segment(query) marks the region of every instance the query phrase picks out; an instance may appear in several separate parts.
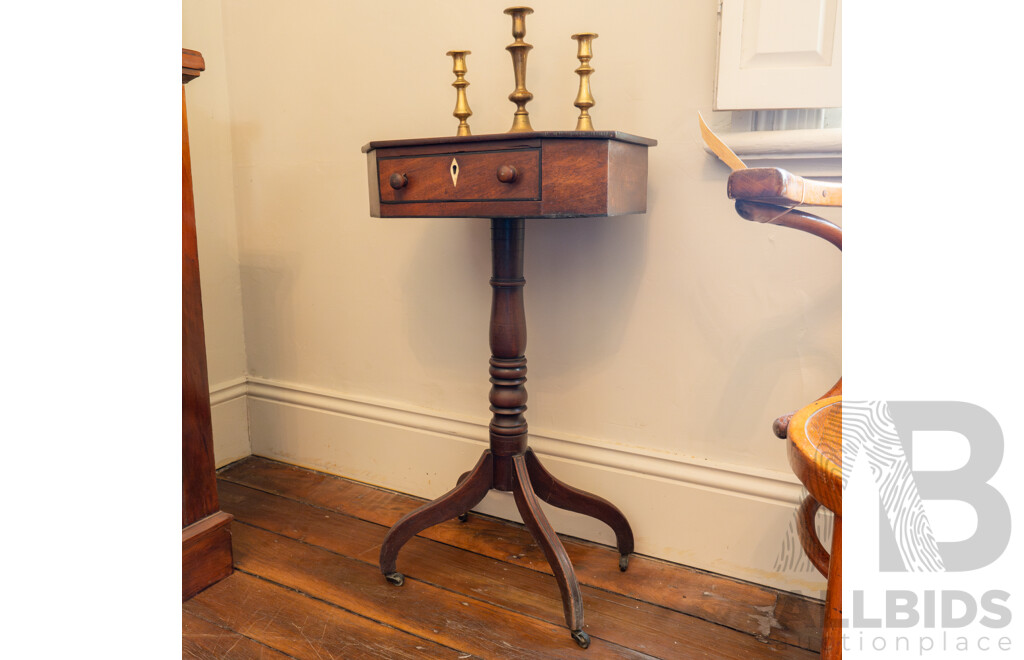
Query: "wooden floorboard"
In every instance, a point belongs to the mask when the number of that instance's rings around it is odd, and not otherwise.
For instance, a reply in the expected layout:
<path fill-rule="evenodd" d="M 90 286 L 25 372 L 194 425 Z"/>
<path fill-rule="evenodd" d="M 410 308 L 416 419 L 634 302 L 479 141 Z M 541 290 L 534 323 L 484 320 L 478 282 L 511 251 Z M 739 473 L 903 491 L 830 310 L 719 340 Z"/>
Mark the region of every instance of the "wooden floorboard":
<path fill-rule="evenodd" d="M 348 658 L 352 657 L 389 659 L 436 658 L 467 658 L 467 654 L 380 624 L 376 621 L 357 615 L 333 605 L 237 570 L 231 577 L 202 592 L 184 605 L 186 613 L 216 626 L 232 630 L 259 644 L 296 658 Z"/>
<path fill-rule="evenodd" d="M 192 614 L 186 607 L 182 619 L 182 636 L 183 658 L 205 660 L 246 660 L 250 659 L 269 660 L 283 660 L 291 657 L 228 628 L 224 628 Z"/>
<path fill-rule="evenodd" d="M 560 657 L 619 658 L 813 658 L 820 640 L 821 602 L 636 555 L 625 574 L 618 571 L 616 550 L 591 543 L 562 537 L 580 581 L 591 648 L 582 651 L 573 643 L 563 622 L 560 595 L 543 555 L 522 526 L 474 514 L 467 523 L 447 522 L 426 531 L 402 547 L 397 566 L 408 578 L 401 588 L 389 584 L 381 577 L 376 559 L 387 528 L 423 500 L 253 456 L 221 471 L 219 482 L 221 509 L 235 516 L 232 531 L 237 573 L 184 604 L 183 657 L 410 658 L 422 657 L 543 658 Z M 209 649 L 232 649 L 232 655 L 211 655 Z"/>

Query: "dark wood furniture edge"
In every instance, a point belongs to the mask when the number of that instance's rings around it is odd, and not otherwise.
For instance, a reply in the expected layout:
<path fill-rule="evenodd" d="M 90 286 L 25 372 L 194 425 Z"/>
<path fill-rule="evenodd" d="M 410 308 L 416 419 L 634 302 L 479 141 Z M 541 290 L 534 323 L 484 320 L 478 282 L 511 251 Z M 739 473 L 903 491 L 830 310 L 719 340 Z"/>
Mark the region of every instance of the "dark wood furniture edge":
<path fill-rule="evenodd" d="M 233 516 L 222 511 L 216 512 L 182 529 L 182 601 L 186 600 L 232 573 L 232 555 L 230 526 Z"/>
<path fill-rule="evenodd" d="M 182 597 L 183 601 L 231 574 L 234 567 L 229 524 L 234 517 L 220 510 L 217 496 L 212 440 L 212 430 L 199 273 L 188 129 L 184 85 L 206 68 L 202 55 L 196 51 L 182 49 L 183 74 L 182 103 L 182 435 Z"/>
<path fill-rule="evenodd" d="M 403 147 L 427 145 L 472 143 L 492 141 L 511 140 L 551 139 L 591 139 L 612 140 L 648 146 L 657 146 L 657 140 L 634 135 L 618 131 L 535 131 L 527 132 L 489 134 L 465 136 L 450 136 L 393 140 L 373 141 L 363 146 L 361 150 L 363 153 L 382 148 Z"/>
<path fill-rule="evenodd" d="M 182 48 L 182 80 L 183 84 L 187 83 L 199 76 L 201 72 L 205 70 L 205 63 L 202 54 L 198 51 Z"/>
<path fill-rule="evenodd" d="M 207 534 L 228 523 L 233 519 L 233 516 L 223 511 L 218 511 L 182 529 L 182 540 L 183 546 L 206 534 Z"/>
<path fill-rule="evenodd" d="M 182 93 L 182 314 L 182 528 L 187 527 L 219 510 L 216 489 L 209 387 L 194 203 L 188 134 L 187 111 L 183 86 Z"/>

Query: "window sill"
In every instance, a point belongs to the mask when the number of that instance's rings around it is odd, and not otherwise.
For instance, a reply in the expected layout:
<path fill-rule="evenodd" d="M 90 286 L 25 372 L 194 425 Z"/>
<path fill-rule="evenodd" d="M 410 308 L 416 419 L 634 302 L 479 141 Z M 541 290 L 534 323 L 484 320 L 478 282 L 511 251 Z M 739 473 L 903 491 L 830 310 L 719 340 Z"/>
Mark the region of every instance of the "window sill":
<path fill-rule="evenodd" d="M 764 131 L 726 132 L 717 134 L 748 167 L 780 167 L 800 176 L 817 177 L 842 177 L 842 129 L 838 128 Z M 705 144 L 705 151 L 712 153 Z"/>

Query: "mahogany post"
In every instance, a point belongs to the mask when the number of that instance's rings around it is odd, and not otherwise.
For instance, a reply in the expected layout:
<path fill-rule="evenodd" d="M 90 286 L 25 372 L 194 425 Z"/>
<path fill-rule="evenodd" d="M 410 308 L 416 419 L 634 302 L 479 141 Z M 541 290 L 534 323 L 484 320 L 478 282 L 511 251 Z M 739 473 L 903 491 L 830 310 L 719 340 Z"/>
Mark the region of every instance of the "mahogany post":
<path fill-rule="evenodd" d="M 232 516 L 220 510 L 216 487 L 215 464 L 198 255 L 195 212 L 188 133 L 187 113 L 184 84 L 198 77 L 206 67 L 202 56 L 198 51 L 182 49 L 182 385 L 182 599 L 186 600 L 232 572 L 232 555 L 230 527 Z"/>
<path fill-rule="evenodd" d="M 527 369 L 525 356 L 526 336 L 523 265 L 524 259 L 524 219 L 491 219 L 492 239 L 492 303 L 490 323 L 490 381 L 492 385 L 489 396 L 493 415 L 490 425 L 490 450 L 496 456 L 494 488 L 504 491 L 512 491 L 514 480 L 511 458 L 521 454 L 526 450 L 528 426 L 525 417 L 527 394 L 525 386 Z"/>

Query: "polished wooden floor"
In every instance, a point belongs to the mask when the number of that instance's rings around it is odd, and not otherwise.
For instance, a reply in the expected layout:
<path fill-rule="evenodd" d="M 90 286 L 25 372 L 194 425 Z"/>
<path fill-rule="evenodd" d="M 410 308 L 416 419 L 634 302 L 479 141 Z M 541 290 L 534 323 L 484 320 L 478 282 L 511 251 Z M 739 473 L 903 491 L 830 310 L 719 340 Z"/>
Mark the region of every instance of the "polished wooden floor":
<path fill-rule="evenodd" d="M 816 658 L 823 605 L 816 601 L 641 556 L 634 556 L 626 573 L 619 572 L 615 549 L 562 537 L 582 587 L 590 649 L 578 649 L 564 626 L 560 596 L 543 555 L 522 526 L 471 513 L 467 523 L 452 520 L 430 529 L 404 546 L 398 562 L 407 579 L 401 588 L 386 583 L 376 565 L 379 548 L 388 527 L 422 502 L 415 498 L 253 456 L 219 471 L 221 508 L 231 514 L 235 573 L 183 604 L 183 656 L 189 658 L 588 658 Z"/>

